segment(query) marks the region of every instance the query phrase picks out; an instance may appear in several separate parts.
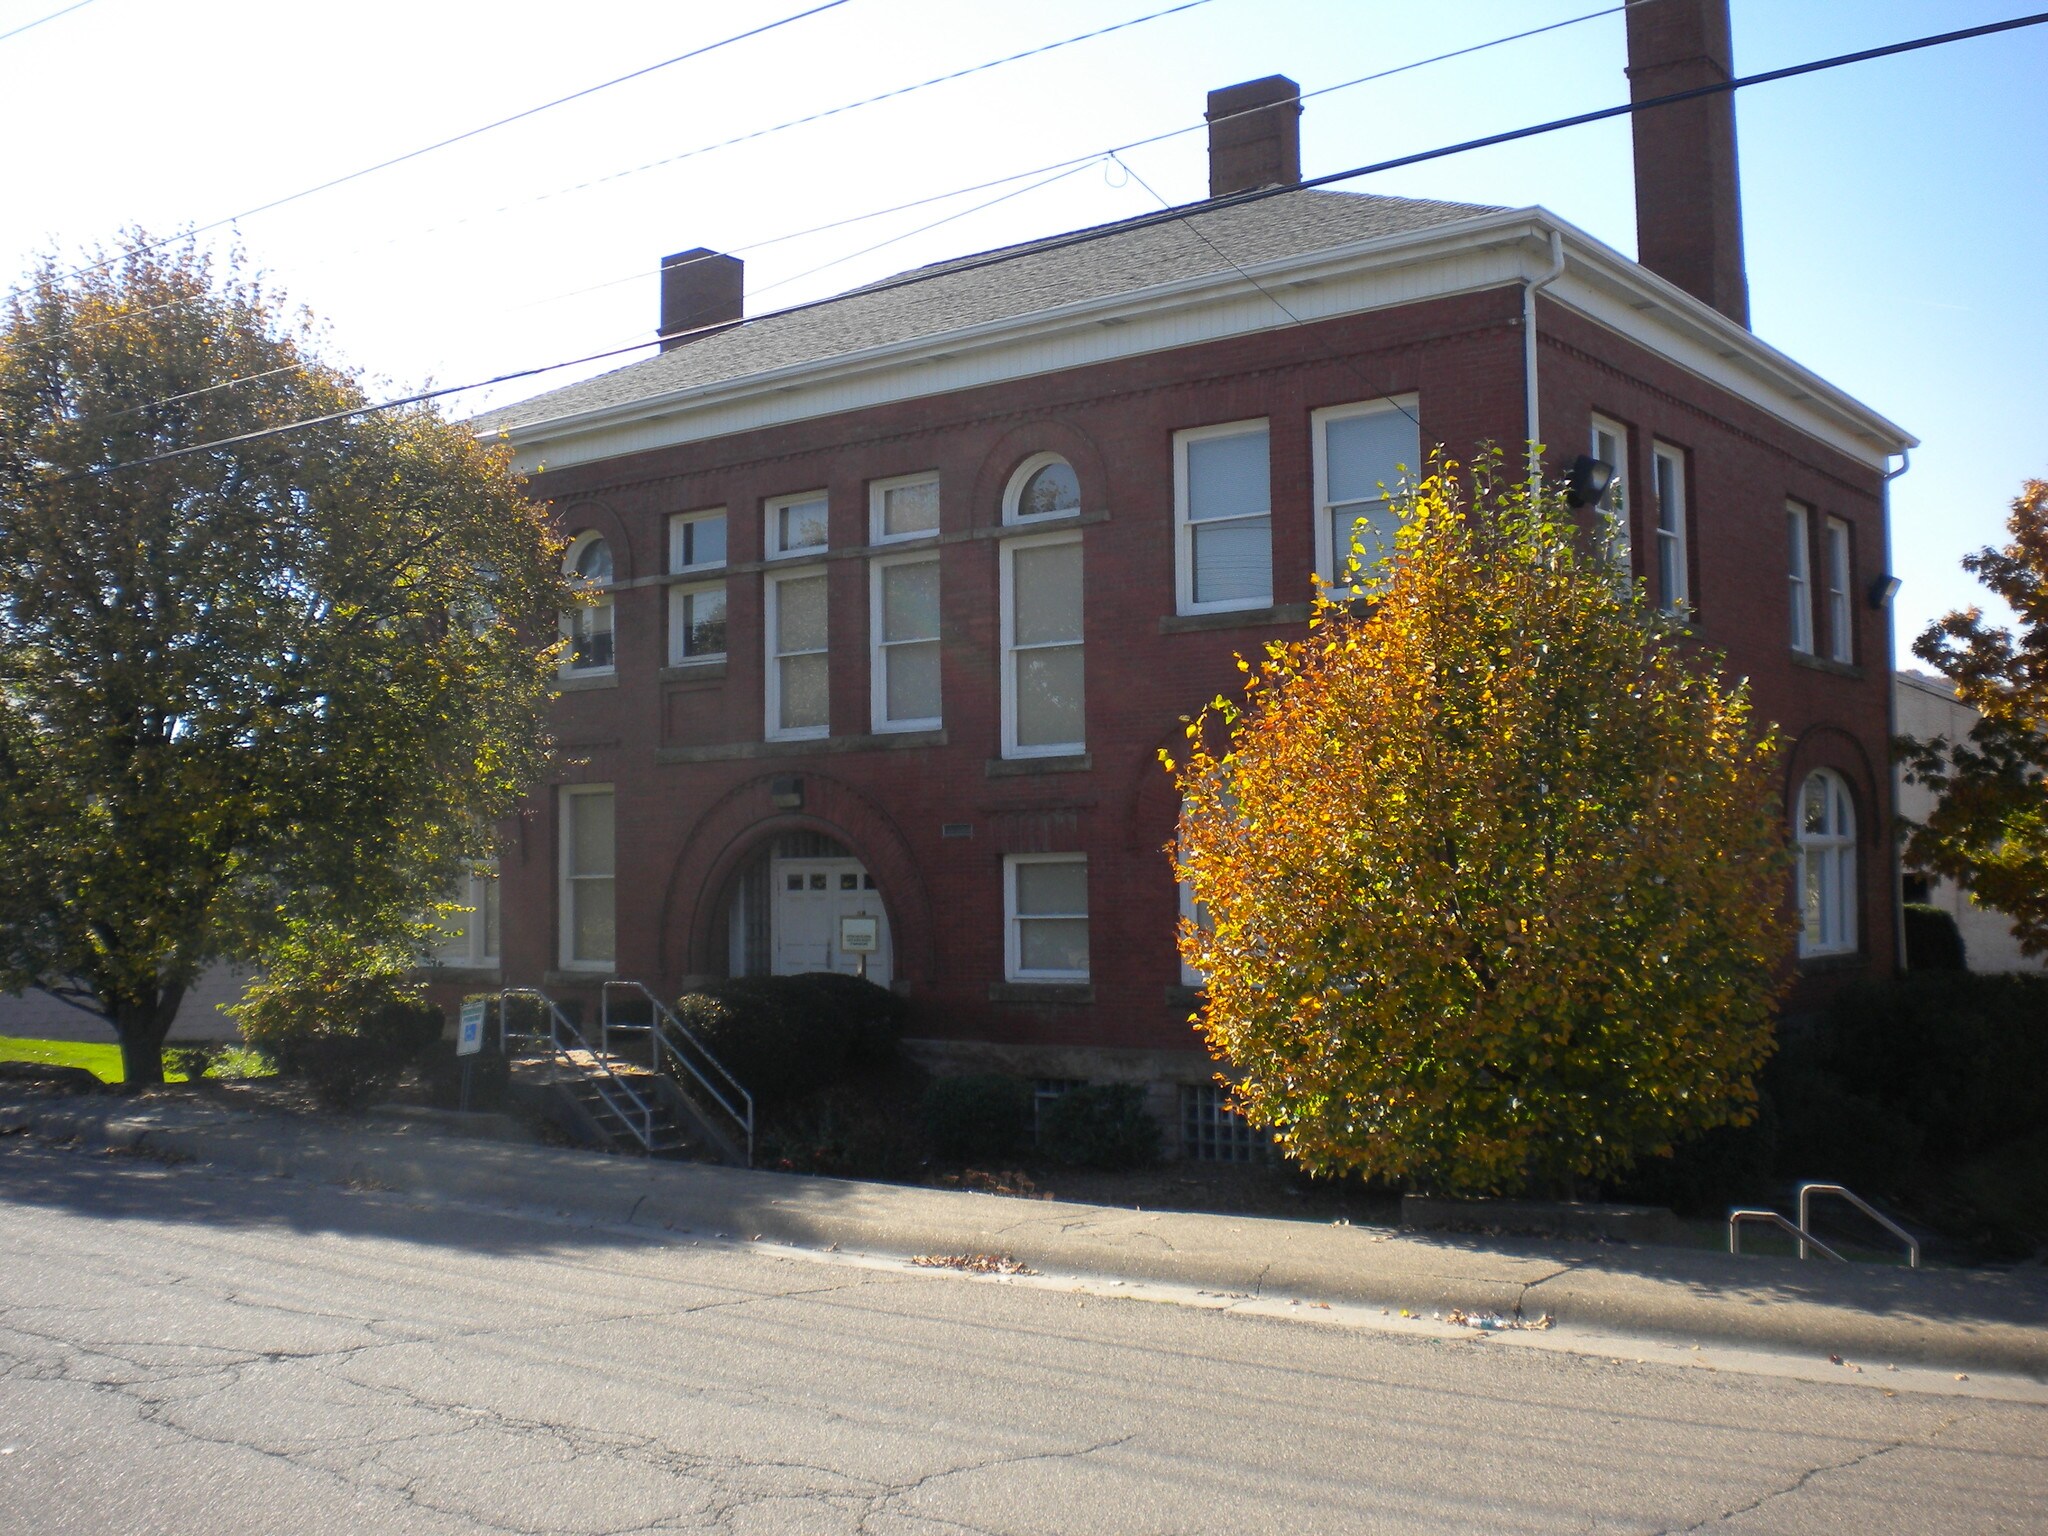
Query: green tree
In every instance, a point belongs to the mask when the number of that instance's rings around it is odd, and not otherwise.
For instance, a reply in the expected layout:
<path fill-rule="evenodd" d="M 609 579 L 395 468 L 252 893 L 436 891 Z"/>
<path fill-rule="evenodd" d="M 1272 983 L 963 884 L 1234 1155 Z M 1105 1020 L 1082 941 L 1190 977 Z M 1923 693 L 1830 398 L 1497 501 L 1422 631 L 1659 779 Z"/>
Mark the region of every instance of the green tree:
<path fill-rule="evenodd" d="M 1952 680 L 1958 699 L 1980 715 L 1966 741 L 1903 739 L 1901 745 L 1911 777 L 1935 791 L 1938 805 L 1910 834 L 1905 854 L 1912 866 L 1964 882 L 1978 901 L 2006 914 L 2025 954 L 2048 954 L 2048 481 L 2030 480 L 2011 504 L 2007 545 L 1966 555 L 1961 565 L 2007 604 L 2018 621 L 2017 632 L 1988 623 L 1980 607 L 1949 613 L 1914 640 L 1913 652 Z"/>
<path fill-rule="evenodd" d="M 48 259 L 14 291 L 0 320 L 0 865 L 0 991 L 40 988 L 103 1017 L 118 1035 L 130 1084 L 161 1081 L 161 1043 L 188 985 L 210 960 L 256 958 L 266 936 L 309 919 L 360 929 L 375 941 L 412 929 L 541 769 L 554 614 L 568 599 L 544 513 L 522 495 L 503 457 L 425 407 L 373 412 L 356 377 L 320 359 L 315 326 L 231 262 L 220 268 L 189 244 L 157 249 L 137 233 L 78 273 Z M 321 425 L 250 437 L 316 417 Z"/>
<path fill-rule="evenodd" d="M 1175 861 L 1203 919 L 1182 924 L 1182 954 L 1207 977 L 1200 1028 L 1233 1077 L 1233 1102 L 1307 1168 L 1401 1179 L 1451 1193 L 1569 1186 L 1575 1178 L 1610 1176 L 1698 1131 L 1749 1118 L 1792 943 L 1782 814 L 1776 802 L 1773 732 L 1756 730 L 1745 692 L 1683 646 L 1683 629 L 1618 580 L 1552 493 L 1497 483 L 1489 463 L 1466 489 L 1442 461 L 1409 500 L 1394 554 L 1363 576 L 1370 604 L 1318 603 L 1307 638 L 1270 645 L 1239 702 L 1220 698 L 1189 728 L 1189 753 L 1175 768 L 1185 803 Z"/>

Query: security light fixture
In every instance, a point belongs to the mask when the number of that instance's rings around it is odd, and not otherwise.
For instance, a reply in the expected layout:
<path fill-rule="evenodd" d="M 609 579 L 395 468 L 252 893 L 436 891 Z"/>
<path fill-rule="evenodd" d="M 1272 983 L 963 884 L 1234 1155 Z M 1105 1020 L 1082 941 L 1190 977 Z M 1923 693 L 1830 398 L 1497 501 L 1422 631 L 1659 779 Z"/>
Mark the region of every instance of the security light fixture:
<path fill-rule="evenodd" d="M 1577 457 L 1565 480 L 1566 503 L 1573 508 L 1596 506 L 1604 499 L 1616 476 L 1616 467 L 1607 461 L 1583 454 Z"/>
<path fill-rule="evenodd" d="M 1882 574 L 1873 579 L 1868 594 L 1870 606 L 1875 609 L 1885 609 L 1901 587 L 1901 579 L 1893 575 Z"/>

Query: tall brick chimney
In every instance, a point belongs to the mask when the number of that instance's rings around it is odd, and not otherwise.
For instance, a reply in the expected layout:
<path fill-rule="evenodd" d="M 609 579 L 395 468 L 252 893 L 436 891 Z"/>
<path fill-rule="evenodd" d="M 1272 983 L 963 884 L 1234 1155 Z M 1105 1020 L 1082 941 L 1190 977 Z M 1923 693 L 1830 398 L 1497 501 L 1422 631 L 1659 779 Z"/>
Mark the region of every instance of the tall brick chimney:
<path fill-rule="evenodd" d="M 1209 92 L 1206 116 L 1209 127 L 1210 198 L 1273 185 L 1297 185 L 1301 179 L 1299 136 L 1300 88 L 1292 79 L 1276 75 Z"/>
<path fill-rule="evenodd" d="M 1639 261 L 1746 327 L 1749 323 L 1732 93 L 1721 93 L 1632 115 Z M 1626 15 L 1631 101 L 1639 101 L 1733 78 L 1728 0 L 1657 0 L 1629 6 Z"/>
<path fill-rule="evenodd" d="M 699 247 L 667 256 L 661 261 L 660 348 L 666 352 L 688 339 L 682 333 L 717 324 L 740 321 L 744 316 L 743 262 L 738 258 Z"/>

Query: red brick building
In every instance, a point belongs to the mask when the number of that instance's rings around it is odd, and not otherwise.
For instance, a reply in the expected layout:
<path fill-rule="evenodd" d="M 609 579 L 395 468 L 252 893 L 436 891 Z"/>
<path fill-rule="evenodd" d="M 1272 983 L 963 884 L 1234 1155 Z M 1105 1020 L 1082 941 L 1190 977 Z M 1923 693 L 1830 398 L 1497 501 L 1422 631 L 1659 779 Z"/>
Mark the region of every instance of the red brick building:
<path fill-rule="evenodd" d="M 1211 95 L 1212 200 L 1180 211 L 935 266 L 789 313 L 742 320 L 741 263 L 700 250 L 664 262 L 661 354 L 483 418 L 511 444 L 572 539 L 570 566 L 605 586 L 608 605 L 579 615 L 558 709 L 559 774 L 512 828 L 502 854 L 500 917 L 455 959 L 574 1000 L 614 973 L 673 994 L 695 976 L 854 967 L 837 942 L 840 915 L 881 918 L 872 972 L 911 999 L 926 1055 L 1049 1079 L 1145 1080 L 1191 1137 L 1206 1134 L 1209 1075 L 1173 943 L 1179 898 L 1164 854 L 1178 807 L 1156 757 L 1190 711 L 1237 681 L 1233 657 L 1302 627 L 1313 582 L 1423 447 L 1543 442 L 1553 472 L 1588 451 L 1620 469 L 1619 532 L 1655 600 L 1688 604 L 1701 642 L 1722 651 L 1792 740 L 1785 795 L 1800 810 L 1807 993 L 1832 969 L 1889 971 L 1894 959 L 1885 470 L 1910 437 L 1748 333 L 1727 97 L 1636 119 L 1644 267 L 1548 213 L 1303 190 L 1242 202 L 1232 193 L 1299 182 L 1297 91 L 1277 77 Z M 1639 99 L 1727 69 L 1726 13 L 1708 0 L 1631 13 L 1632 74 Z"/>

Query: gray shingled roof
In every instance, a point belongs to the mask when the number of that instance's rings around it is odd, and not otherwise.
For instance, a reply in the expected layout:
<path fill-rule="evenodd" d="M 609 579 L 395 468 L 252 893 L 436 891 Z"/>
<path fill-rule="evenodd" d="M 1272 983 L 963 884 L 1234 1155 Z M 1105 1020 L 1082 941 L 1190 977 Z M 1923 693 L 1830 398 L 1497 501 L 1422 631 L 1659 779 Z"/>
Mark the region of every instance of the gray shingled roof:
<path fill-rule="evenodd" d="M 755 318 L 622 368 L 479 415 L 472 424 L 479 432 L 512 429 L 895 343 L 1228 270 L 1457 221 L 1497 210 L 1477 205 L 1311 190 L 1236 205 L 1190 211 L 1185 219 L 1133 227 L 1102 226 L 1102 237 L 1062 247 L 1056 237 L 921 268 L 789 313 Z M 903 287 L 890 287 L 910 275 L 926 279 Z"/>

